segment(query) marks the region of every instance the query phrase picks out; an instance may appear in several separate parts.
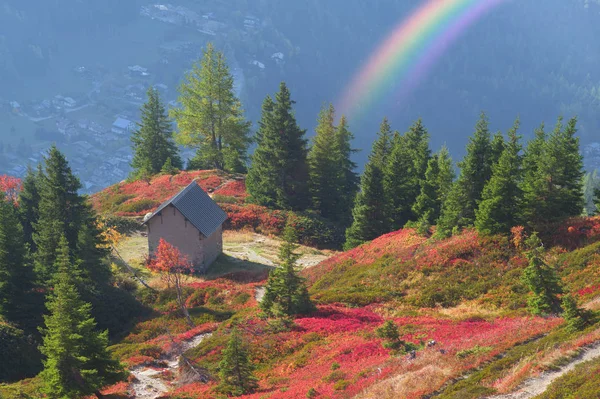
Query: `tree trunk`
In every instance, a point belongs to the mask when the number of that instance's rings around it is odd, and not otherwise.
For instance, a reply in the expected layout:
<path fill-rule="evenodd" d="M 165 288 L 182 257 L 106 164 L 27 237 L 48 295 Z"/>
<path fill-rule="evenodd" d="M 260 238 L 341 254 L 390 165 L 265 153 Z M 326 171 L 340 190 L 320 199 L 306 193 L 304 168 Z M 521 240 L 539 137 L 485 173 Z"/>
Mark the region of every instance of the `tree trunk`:
<path fill-rule="evenodd" d="M 184 301 L 183 298 L 181 287 L 180 280 L 177 275 L 176 277 L 175 275 L 175 283 L 177 292 L 177 296 L 178 302 L 183 314 L 185 317 L 187 322 L 190 327 L 195 327 L 195 326 L 191 318 Z"/>
<path fill-rule="evenodd" d="M 95 394 L 95 396 L 99 399 L 103 399 L 104 397 L 99 390 L 96 390 L 94 394 Z"/>

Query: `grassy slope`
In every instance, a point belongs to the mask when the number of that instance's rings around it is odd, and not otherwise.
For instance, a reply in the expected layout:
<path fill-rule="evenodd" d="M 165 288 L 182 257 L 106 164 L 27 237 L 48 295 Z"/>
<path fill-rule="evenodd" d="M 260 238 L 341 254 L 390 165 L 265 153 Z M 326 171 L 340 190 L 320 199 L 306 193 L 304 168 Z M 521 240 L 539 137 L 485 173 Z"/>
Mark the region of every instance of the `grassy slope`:
<path fill-rule="evenodd" d="M 152 315 L 136 321 L 131 333 L 112 347 L 114 354 L 128 366 L 159 363 L 161 356 L 171 350 L 170 334 L 175 340 L 188 338 L 200 332 L 213 331 L 213 336 L 187 354 L 193 363 L 216 377 L 219 358 L 234 321 L 239 324 L 250 347 L 260 381 L 259 393 L 243 396 L 247 399 L 304 398 L 312 387 L 318 398 L 415 398 L 424 396 L 470 399 L 497 392 L 509 392 L 530 375 L 560 365 L 581 347 L 600 339 L 600 326 L 592 325 L 580 333 L 565 332 L 561 318 L 530 317 L 525 308 L 527 292 L 518 278 L 526 264 L 523 252 L 507 238 L 482 238 L 472 231 L 440 242 L 420 237 L 411 230 L 403 230 L 382 237 L 357 249 L 337 255 L 303 272 L 309 283 L 311 294 L 319 304 L 317 313 L 294 319 L 293 325 L 265 320 L 261 316 L 254 296 L 256 287 L 264 284 L 264 267 L 248 260 L 225 259 L 210 276 L 190 280 L 186 289 L 187 303 L 197 328 L 189 331 L 177 308 L 173 291 L 162 289 L 156 292 L 138 288 L 138 299 L 155 310 Z M 556 266 L 566 287 L 573 292 L 580 303 L 597 304 L 600 291 L 600 236 L 600 219 L 582 219 L 548 229 L 554 233 L 544 235 L 550 264 Z M 411 360 L 404 354 L 390 352 L 375 335 L 375 329 L 390 318 L 398 324 L 402 339 L 418 345 L 417 357 Z M 242 235 L 226 238 L 226 248 L 239 255 L 241 244 L 250 244 L 253 254 L 272 261 L 274 251 L 270 244 Z M 195 383 L 177 387 L 169 398 L 216 398 L 214 380 L 207 384 Z M 19 384 L 0 388 L 0 396 L 19 398 L 15 393 L 19 388 L 37 398 L 34 380 L 26 386 Z M 137 236 L 123 249 L 124 257 L 134 260 L 143 244 L 143 238 Z M 107 389 L 114 398 L 128 398 L 126 382 Z M 116 196 L 114 192 L 105 198 L 95 197 L 97 208 Z M 430 340 L 437 341 L 433 348 L 422 344 Z M 302 250 L 313 256 L 309 248 Z M 458 379 L 468 373 L 470 378 Z"/>

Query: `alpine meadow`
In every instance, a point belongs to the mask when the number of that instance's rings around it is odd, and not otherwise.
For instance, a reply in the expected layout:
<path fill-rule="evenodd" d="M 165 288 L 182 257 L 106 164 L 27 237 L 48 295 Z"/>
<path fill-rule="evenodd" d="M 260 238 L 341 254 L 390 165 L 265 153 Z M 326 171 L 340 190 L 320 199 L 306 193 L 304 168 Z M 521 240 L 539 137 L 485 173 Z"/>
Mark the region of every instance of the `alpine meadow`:
<path fill-rule="evenodd" d="M 158 5 L 144 0 L 88 2 L 0 0 L 0 107 L 0 399 L 600 399 L 600 135 L 600 0 L 389 0 L 207 1 L 181 0 Z"/>

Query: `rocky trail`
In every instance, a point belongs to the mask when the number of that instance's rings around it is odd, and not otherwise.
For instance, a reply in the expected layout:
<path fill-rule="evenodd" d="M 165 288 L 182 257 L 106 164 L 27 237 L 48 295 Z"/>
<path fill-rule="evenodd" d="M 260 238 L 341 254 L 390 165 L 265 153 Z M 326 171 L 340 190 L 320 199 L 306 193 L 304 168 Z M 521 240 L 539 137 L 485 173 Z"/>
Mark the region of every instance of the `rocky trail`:
<path fill-rule="evenodd" d="M 545 392 L 553 381 L 571 371 L 578 365 L 580 364 L 600 357 L 600 342 L 598 342 L 584 350 L 581 354 L 559 370 L 545 372 L 536 377 L 526 380 L 519 388 L 516 392 L 488 397 L 484 399 L 531 399 Z"/>
<path fill-rule="evenodd" d="M 188 350 L 197 347 L 203 340 L 212 334 L 200 334 L 187 341 L 183 341 L 179 349 L 167 357 L 161 359 L 166 366 L 160 367 L 136 366 L 130 370 L 131 374 L 135 377 L 135 381 L 130 386 L 130 390 L 133 394 L 133 398 L 138 399 L 157 399 L 163 394 L 169 391 L 169 386 L 161 379 L 161 375 L 165 372 L 170 372 L 176 375 L 179 364 L 179 357 Z"/>

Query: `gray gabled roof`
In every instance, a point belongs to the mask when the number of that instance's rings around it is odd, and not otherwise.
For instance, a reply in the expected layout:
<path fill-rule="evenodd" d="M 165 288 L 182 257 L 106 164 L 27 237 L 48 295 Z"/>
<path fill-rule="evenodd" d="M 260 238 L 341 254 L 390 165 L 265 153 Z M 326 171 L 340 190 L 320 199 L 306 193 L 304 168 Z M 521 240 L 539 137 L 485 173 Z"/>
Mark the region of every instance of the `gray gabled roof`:
<path fill-rule="evenodd" d="M 206 237 L 210 236 L 220 226 L 224 223 L 227 218 L 227 214 L 219 207 L 197 183 L 193 180 L 190 184 L 176 195 L 159 206 L 157 210 L 144 220 L 146 223 L 168 206 L 172 205 L 195 227 Z"/>

